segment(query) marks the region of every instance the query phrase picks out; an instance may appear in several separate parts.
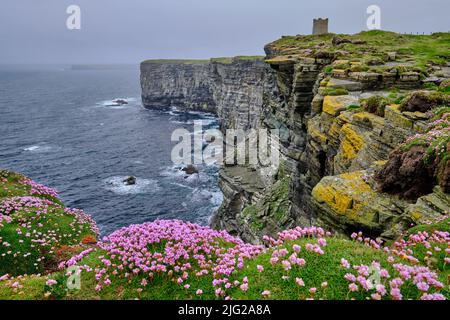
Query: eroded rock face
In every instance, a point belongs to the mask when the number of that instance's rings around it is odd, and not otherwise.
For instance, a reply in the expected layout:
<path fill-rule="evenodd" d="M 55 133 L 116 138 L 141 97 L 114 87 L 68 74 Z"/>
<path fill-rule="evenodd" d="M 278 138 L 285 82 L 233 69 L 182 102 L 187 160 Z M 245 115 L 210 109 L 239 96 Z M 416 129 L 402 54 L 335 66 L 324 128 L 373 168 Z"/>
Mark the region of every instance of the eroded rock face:
<path fill-rule="evenodd" d="M 367 170 L 356 171 L 335 176 L 325 177 L 316 185 L 312 192 L 312 203 L 316 210 L 320 212 L 318 216 L 318 223 L 332 228 L 340 233 L 347 235 L 353 232 L 362 231 L 366 234 L 375 237 L 381 236 L 387 239 L 393 239 L 414 223 L 418 224 L 445 214 L 450 207 L 450 197 L 437 186 L 428 194 L 419 198 L 414 203 L 395 196 L 379 192 L 375 183 L 374 176 L 375 168 L 373 167 Z"/>
<path fill-rule="evenodd" d="M 394 151 L 390 156 L 389 160 L 385 166 L 379 171 L 376 177 L 379 182 L 381 191 L 393 194 L 397 194 L 406 199 L 416 199 L 420 196 L 431 192 L 436 182 L 432 172 L 426 167 L 424 159 L 426 154 L 425 148 L 421 146 L 415 146 L 405 152 L 398 150 Z"/>
<path fill-rule="evenodd" d="M 244 60 L 237 58 L 225 63 L 214 61 L 146 61 L 141 64 L 141 77 L 142 99 L 144 106 L 151 108 L 165 108 L 174 106 L 186 111 L 202 111 L 216 113 L 222 121 L 222 129 L 239 128 L 245 129 L 258 127 L 263 101 L 263 92 L 276 90 L 272 72 L 262 59 Z"/>
<path fill-rule="evenodd" d="M 400 108 L 401 111 L 407 111 L 414 112 L 418 111 L 421 112 L 426 112 L 438 106 L 442 105 L 449 104 L 450 100 L 447 96 L 438 92 L 434 92 L 418 91 L 411 94 L 405 100 L 401 105 Z"/>
<path fill-rule="evenodd" d="M 450 159 L 445 162 L 442 163 L 440 168 L 438 170 L 439 184 L 445 193 L 450 193 Z M 450 142 L 447 146 L 447 150 L 450 151 Z"/>

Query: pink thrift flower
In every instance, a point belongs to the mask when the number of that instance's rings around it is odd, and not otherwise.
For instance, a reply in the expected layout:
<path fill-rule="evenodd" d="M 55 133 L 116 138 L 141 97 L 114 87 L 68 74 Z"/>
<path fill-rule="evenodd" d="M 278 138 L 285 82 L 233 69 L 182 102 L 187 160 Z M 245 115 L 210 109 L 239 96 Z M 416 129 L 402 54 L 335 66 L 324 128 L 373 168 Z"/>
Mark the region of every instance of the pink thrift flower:
<path fill-rule="evenodd" d="M 202 295 L 203 293 L 204 292 L 200 289 L 199 288 L 196 292 L 196 295 Z"/>
<path fill-rule="evenodd" d="M 355 275 L 351 274 L 352 273 L 348 273 L 343 277 L 347 280 L 351 282 L 355 282 L 356 280 L 356 279 Z"/>
<path fill-rule="evenodd" d="M 57 285 L 57 281 L 53 279 L 50 279 L 46 281 L 46 285 L 51 286 L 55 285 L 56 283 Z"/>
<path fill-rule="evenodd" d="M 381 295 L 378 293 L 373 293 L 372 295 L 371 293 L 371 298 L 374 300 L 381 300 Z"/>
<path fill-rule="evenodd" d="M 3 281 L 8 279 L 9 278 L 9 274 L 6 274 L 0 277 L 0 281 Z"/>
<path fill-rule="evenodd" d="M 264 267 L 261 265 L 257 265 L 257 270 L 260 274 L 261 273 L 264 271 Z"/>
<path fill-rule="evenodd" d="M 325 247 L 327 244 L 326 239 L 322 238 L 319 238 L 318 240 L 318 244 L 323 247 Z"/>
<path fill-rule="evenodd" d="M 305 286 L 305 284 L 303 280 L 304 279 L 298 278 L 296 278 L 295 281 L 296 282 L 298 286 L 303 287 Z"/>
<path fill-rule="evenodd" d="M 269 297 L 271 293 L 270 291 L 266 290 L 265 289 L 262 293 L 262 296 L 265 297 Z"/>
<path fill-rule="evenodd" d="M 390 277 L 389 272 L 385 269 L 381 269 L 380 272 L 380 277 L 384 278 L 388 278 Z"/>
<path fill-rule="evenodd" d="M 351 292 L 355 292 L 358 291 L 358 286 L 354 283 L 350 283 L 348 287 Z"/>
<path fill-rule="evenodd" d="M 274 257 L 270 258 L 270 262 L 273 266 L 274 265 L 279 261 L 279 258 L 277 257 Z"/>
<path fill-rule="evenodd" d="M 241 290 L 245 292 L 246 291 L 248 290 L 248 283 L 243 283 L 240 287 Z"/>
<path fill-rule="evenodd" d="M 430 286 L 426 283 L 424 282 L 420 282 L 416 284 L 417 288 L 421 291 L 425 291 L 424 292 L 428 291 L 429 287 Z"/>
<path fill-rule="evenodd" d="M 375 286 L 377 292 L 382 296 L 386 294 L 386 290 L 384 285 L 380 284 L 377 284 L 376 287 Z"/>
<path fill-rule="evenodd" d="M 391 295 L 394 300 L 402 300 L 402 296 L 401 292 L 399 288 L 391 288 L 391 292 L 390 290 Z"/>
<path fill-rule="evenodd" d="M 283 260 L 282 263 L 282 265 L 285 271 L 287 271 L 291 269 L 291 265 L 289 261 L 285 260 Z"/>
<path fill-rule="evenodd" d="M 350 263 L 345 259 L 343 258 L 342 257 L 341 262 L 342 267 L 346 268 L 347 269 L 351 268 L 350 267 Z"/>

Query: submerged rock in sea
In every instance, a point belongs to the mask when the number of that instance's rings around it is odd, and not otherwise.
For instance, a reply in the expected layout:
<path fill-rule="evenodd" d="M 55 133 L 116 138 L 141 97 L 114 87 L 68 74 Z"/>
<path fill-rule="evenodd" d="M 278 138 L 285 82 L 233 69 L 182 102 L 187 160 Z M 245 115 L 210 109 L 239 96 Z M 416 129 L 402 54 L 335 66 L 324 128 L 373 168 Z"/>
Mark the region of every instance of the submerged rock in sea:
<path fill-rule="evenodd" d="M 191 164 L 187 165 L 188 166 L 182 168 L 181 170 L 185 172 L 186 174 L 191 175 L 197 173 L 198 175 L 199 171 L 198 170 L 194 165 Z"/>
<path fill-rule="evenodd" d="M 124 184 L 127 185 L 135 185 L 136 183 L 136 177 L 132 176 L 129 176 L 123 180 Z"/>
<path fill-rule="evenodd" d="M 128 103 L 129 102 L 123 99 L 115 99 L 117 100 L 113 100 L 111 104 L 108 106 L 118 106 L 127 105 Z"/>

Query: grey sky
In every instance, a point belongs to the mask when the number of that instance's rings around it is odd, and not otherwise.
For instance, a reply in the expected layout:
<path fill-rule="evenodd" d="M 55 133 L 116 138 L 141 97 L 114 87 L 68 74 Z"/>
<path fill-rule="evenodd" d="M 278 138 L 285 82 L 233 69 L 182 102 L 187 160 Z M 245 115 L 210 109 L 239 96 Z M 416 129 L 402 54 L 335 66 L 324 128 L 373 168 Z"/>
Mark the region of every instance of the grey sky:
<path fill-rule="evenodd" d="M 430 32 L 450 30 L 448 15 L 450 11 L 450 1 L 445 0 L 263 0 L 0 0 L 0 63 L 135 63 L 148 58 L 204 58 L 223 56 L 263 54 L 263 45 L 284 35 L 307 34 L 311 33 L 313 17 L 330 17 L 330 31 L 338 33 L 354 33 L 366 29 L 366 8 L 371 4 L 378 4 L 382 10 L 382 29 L 402 32 Z M 68 30 L 65 23 L 67 18 L 66 9 L 71 3 L 81 6 L 81 30 Z"/>

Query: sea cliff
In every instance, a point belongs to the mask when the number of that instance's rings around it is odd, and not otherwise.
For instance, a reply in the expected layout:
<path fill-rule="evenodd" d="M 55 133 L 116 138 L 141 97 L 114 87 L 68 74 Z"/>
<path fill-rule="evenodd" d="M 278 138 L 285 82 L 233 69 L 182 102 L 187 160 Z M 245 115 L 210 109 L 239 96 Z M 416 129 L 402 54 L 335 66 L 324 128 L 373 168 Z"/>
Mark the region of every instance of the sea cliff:
<path fill-rule="evenodd" d="M 258 126 L 263 103 L 263 92 L 276 90 L 273 73 L 262 57 L 235 57 L 233 58 L 219 58 L 207 60 L 148 60 L 141 63 L 141 77 L 142 99 L 144 106 L 151 108 L 165 108 L 173 106 L 188 111 L 202 111 L 216 113 L 222 121 L 224 128 L 252 128 Z"/>
<path fill-rule="evenodd" d="M 225 128 L 258 128 L 279 129 L 282 160 L 278 171 L 253 166 L 224 166 L 220 173 L 220 185 L 224 195 L 223 204 L 213 219 L 212 226 L 226 230 L 248 241 L 259 242 L 263 234 L 275 234 L 284 229 L 295 226 L 322 225 L 346 236 L 359 229 L 373 236 L 394 239 L 410 226 L 448 213 L 450 206 L 448 129 L 434 123 L 448 123 L 448 80 L 450 76 L 448 49 L 449 33 L 441 33 L 425 36 L 401 35 L 389 32 L 372 31 L 353 35 L 333 35 L 284 37 L 265 46 L 266 56 L 264 61 L 245 61 L 233 60 L 228 64 L 213 62 L 172 64 L 144 62 L 142 66 L 143 102 L 148 107 L 176 104 L 187 110 L 196 109 L 212 111 L 218 115 Z M 393 177 L 400 177 L 405 183 L 396 185 Z M 438 155 L 432 149 L 437 147 L 441 148 Z M 439 130 L 439 135 L 428 134 Z"/>

